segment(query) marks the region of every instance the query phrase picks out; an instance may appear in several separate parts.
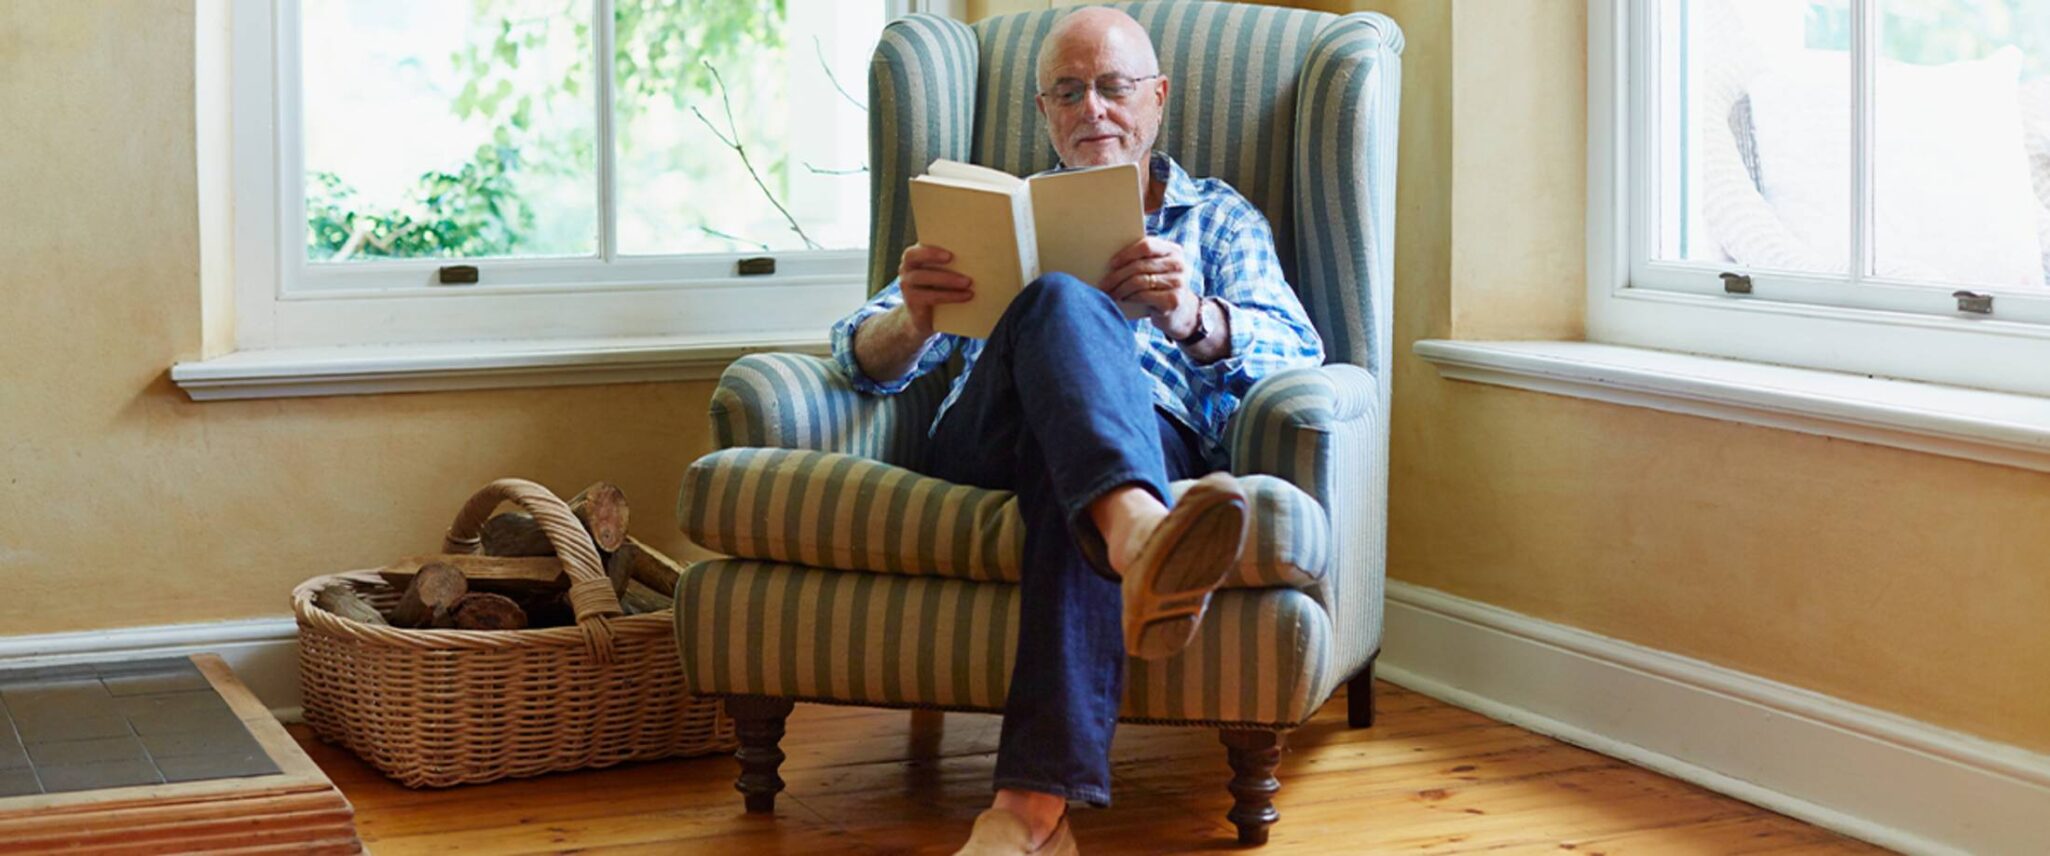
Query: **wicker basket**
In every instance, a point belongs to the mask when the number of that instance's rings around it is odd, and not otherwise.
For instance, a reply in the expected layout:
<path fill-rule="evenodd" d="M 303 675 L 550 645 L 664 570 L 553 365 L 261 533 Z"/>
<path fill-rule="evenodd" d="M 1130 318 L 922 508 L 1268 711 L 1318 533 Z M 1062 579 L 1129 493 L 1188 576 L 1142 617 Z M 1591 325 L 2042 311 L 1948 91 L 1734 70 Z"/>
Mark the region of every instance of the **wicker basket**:
<path fill-rule="evenodd" d="M 348 586 L 381 609 L 388 609 L 400 596 L 373 570 L 317 577 L 294 588 L 305 718 L 322 740 L 345 747 L 395 780 L 412 788 L 449 786 L 661 758 L 731 751 L 736 744 L 733 724 L 716 700 L 688 696 L 678 659 L 670 610 L 626 617 L 599 566 L 597 550 L 562 500 L 532 482 L 509 479 L 493 482 L 471 498 L 450 529 L 443 552 L 475 552 L 480 524 L 505 500 L 519 504 L 547 530 L 571 577 L 577 626 L 513 631 L 416 630 L 372 625 L 339 617 L 315 605 L 316 594 L 330 586 Z"/>

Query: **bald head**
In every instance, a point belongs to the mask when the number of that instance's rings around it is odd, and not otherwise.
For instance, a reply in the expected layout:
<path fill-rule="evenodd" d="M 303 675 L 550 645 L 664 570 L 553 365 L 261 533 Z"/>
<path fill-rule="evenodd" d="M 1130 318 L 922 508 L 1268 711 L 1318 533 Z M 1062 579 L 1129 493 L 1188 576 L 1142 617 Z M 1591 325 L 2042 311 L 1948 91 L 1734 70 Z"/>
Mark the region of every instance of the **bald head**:
<path fill-rule="evenodd" d="M 1149 35 L 1137 21 L 1124 12 L 1104 7 L 1084 7 L 1060 18 L 1042 44 L 1037 71 L 1038 87 L 1043 90 L 1059 77 L 1056 69 L 1062 62 L 1084 56 L 1118 60 L 1129 67 L 1123 72 L 1134 77 L 1158 74 L 1158 60 Z"/>
<path fill-rule="evenodd" d="M 1037 106 L 1045 118 L 1051 141 L 1065 165 L 1084 166 L 1145 162 L 1157 137 L 1168 92 L 1150 36 L 1138 22 L 1124 12 L 1102 7 L 1084 7 L 1059 18 L 1042 44 L 1037 69 Z"/>

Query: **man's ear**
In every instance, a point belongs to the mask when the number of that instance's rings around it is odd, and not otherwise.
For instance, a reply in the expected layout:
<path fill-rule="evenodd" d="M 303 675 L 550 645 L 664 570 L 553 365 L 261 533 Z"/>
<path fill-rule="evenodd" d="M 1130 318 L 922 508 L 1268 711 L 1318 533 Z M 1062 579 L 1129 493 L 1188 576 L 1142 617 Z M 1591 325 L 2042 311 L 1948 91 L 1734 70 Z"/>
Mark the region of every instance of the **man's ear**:
<path fill-rule="evenodd" d="M 1035 94 L 1034 99 L 1035 107 L 1037 111 L 1042 118 L 1050 122 L 1050 118 L 1047 114 L 1044 103 L 1045 99 L 1044 95 Z"/>
<path fill-rule="evenodd" d="M 1170 89 L 1171 79 L 1163 75 L 1155 81 L 1158 85 L 1157 90 L 1158 105 L 1164 113 L 1165 104 L 1170 93 Z"/>

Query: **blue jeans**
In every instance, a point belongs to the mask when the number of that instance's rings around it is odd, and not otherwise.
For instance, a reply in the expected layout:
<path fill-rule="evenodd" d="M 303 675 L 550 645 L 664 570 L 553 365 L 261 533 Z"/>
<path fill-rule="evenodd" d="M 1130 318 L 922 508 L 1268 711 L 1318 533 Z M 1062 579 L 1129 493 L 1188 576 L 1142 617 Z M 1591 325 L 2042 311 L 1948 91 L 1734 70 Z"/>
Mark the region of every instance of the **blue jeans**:
<path fill-rule="evenodd" d="M 1108 569 L 1103 541 L 1088 512 L 1088 506 L 1114 488 L 1136 484 L 1168 502 L 1167 482 L 1201 474 L 1198 444 L 1188 430 L 1153 407 L 1150 380 L 1140 365 L 1131 326 L 1107 294 L 1068 275 L 1043 276 L 1019 294 L 995 328 L 962 391 L 928 443 L 926 474 L 958 483 L 1016 491 L 1026 529 L 1018 649 L 1007 697 L 994 786 L 1043 792 L 1100 806 L 1110 803 L 1109 751 L 1122 694 L 1125 660 L 1119 582 Z"/>

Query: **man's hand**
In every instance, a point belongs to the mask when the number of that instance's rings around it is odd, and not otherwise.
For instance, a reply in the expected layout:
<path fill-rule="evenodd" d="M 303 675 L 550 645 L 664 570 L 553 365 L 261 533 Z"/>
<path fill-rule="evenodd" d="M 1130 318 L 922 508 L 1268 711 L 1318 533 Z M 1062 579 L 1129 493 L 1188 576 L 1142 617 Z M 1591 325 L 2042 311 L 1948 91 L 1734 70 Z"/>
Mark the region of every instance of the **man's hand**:
<path fill-rule="evenodd" d="M 937 247 L 915 244 L 905 249 L 900 261 L 898 286 L 904 301 L 897 308 L 869 319 L 857 329 L 852 346 L 855 361 L 863 373 L 878 383 L 892 382 L 908 374 L 936 336 L 933 326 L 933 307 L 939 304 L 964 302 L 972 298 L 972 285 L 968 277 L 941 269 L 954 258 L 949 251 Z"/>
<path fill-rule="evenodd" d="M 950 252 L 942 248 L 914 243 L 902 253 L 899 271 L 899 286 L 914 330 L 923 339 L 933 336 L 933 307 L 939 304 L 965 302 L 973 298 L 972 283 L 968 277 L 942 269 L 953 258 Z"/>
<path fill-rule="evenodd" d="M 1201 301 L 1189 286 L 1189 269 L 1183 248 L 1175 242 L 1150 235 L 1120 251 L 1109 263 L 1110 273 L 1103 282 L 1103 289 L 1119 302 L 1144 307 L 1155 327 L 1173 341 L 1189 336 L 1197 324 Z"/>

